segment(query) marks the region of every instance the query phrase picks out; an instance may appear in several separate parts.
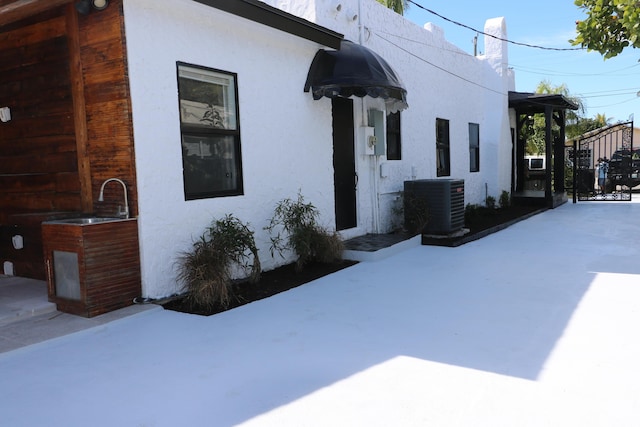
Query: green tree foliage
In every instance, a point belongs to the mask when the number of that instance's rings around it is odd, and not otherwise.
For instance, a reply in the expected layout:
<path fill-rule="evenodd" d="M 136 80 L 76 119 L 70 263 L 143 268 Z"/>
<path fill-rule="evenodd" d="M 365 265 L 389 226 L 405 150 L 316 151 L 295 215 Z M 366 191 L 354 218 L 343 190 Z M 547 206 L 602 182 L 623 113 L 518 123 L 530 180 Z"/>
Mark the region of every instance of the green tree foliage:
<path fill-rule="evenodd" d="M 545 125 L 544 116 L 540 114 L 537 114 L 529 118 L 529 123 L 527 129 L 528 136 L 526 139 L 527 142 L 525 150 L 527 155 L 541 155 L 546 152 L 545 137 Z"/>
<path fill-rule="evenodd" d="M 558 86 L 553 86 L 549 80 L 544 80 L 538 84 L 535 93 L 539 94 L 561 94 L 579 106 L 578 111 L 566 110 L 566 125 L 565 132 L 568 136 L 574 131 L 573 129 L 581 122 L 584 109 L 583 103 L 581 99 L 571 95 L 565 83 Z M 546 150 L 545 144 L 546 126 L 544 114 L 540 113 L 530 117 L 528 125 L 524 130 L 527 142 L 526 150 L 526 154 L 531 155 L 537 155 L 544 154 Z M 560 127 L 554 122 L 552 124 L 552 132 L 558 132 Z"/>
<path fill-rule="evenodd" d="M 401 15 L 403 15 L 404 11 L 408 9 L 408 2 L 405 0 L 377 0 L 379 3 L 383 5 Z"/>
<path fill-rule="evenodd" d="M 587 14 L 586 20 L 576 21 L 577 38 L 569 41 L 574 45 L 580 45 L 590 50 L 594 50 L 600 53 L 607 59 L 619 54 L 627 47 L 640 48 L 640 3 L 636 0 L 575 0 L 574 3 Z"/>
<path fill-rule="evenodd" d="M 565 138 L 571 139 L 593 130 L 609 125 L 612 120 L 603 114 L 598 114 L 593 118 L 588 118 L 584 117 L 584 108 L 583 101 L 578 97 L 572 96 L 566 84 L 562 84 L 558 86 L 553 86 L 547 79 L 538 84 L 535 92 L 539 94 L 561 94 L 579 106 L 579 109 L 575 111 L 571 110 L 566 110 L 566 117 Z M 545 118 L 544 114 L 535 114 L 529 118 L 528 126 L 524 130 L 527 142 L 526 150 L 526 154 L 531 155 L 540 155 L 545 153 L 545 134 L 546 130 Z M 554 122 L 552 125 L 552 132 L 559 132 L 559 126 Z"/>
<path fill-rule="evenodd" d="M 575 124 L 570 127 L 567 127 L 566 131 L 566 135 L 567 139 L 573 139 L 581 135 L 591 131 L 597 129 L 607 126 L 611 124 L 611 119 L 606 117 L 604 114 L 598 114 L 593 118 L 580 118 Z"/>

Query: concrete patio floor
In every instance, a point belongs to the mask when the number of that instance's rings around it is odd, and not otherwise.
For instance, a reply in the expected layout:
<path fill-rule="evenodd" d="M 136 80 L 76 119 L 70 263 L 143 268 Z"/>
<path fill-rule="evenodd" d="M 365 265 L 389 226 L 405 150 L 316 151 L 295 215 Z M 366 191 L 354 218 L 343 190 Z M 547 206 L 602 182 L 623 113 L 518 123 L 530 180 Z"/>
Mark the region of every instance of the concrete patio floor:
<path fill-rule="evenodd" d="M 479 240 L 457 248 L 417 246 L 380 260 L 366 261 L 282 294 L 209 317 L 152 309 L 80 331 L 0 354 L 0 412 L 3 426 L 152 426 L 199 425 L 260 427 L 271 426 L 403 426 L 469 426 L 634 427 L 640 425 L 640 342 L 637 338 L 640 319 L 640 205 L 636 201 L 567 204 L 540 214 Z"/>
<path fill-rule="evenodd" d="M 152 303 L 135 305 L 91 318 L 87 318 L 57 311 L 55 304 L 48 301 L 46 282 L 28 278 L 4 275 L 0 274 L 0 353 L 12 350 L 87 329 L 142 312 L 162 308 Z M 420 237 L 399 233 L 380 235 L 369 235 L 347 240 L 343 258 L 356 261 L 373 261 L 392 256 L 409 248 L 420 246 Z"/>
<path fill-rule="evenodd" d="M 9 351 L 97 326 L 144 311 L 162 308 L 155 305 L 135 305 L 91 318 L 87 318 L 57 311 L 55 304 L 48 302 L 46 282 L 22 277 L 0 275 L 0 353 Z"/>
<path fill-rule="evenodd" d="M 24 320 L 29 317 L 52 313 L 56 311 L 56 305 L 47 301 L 47 289 L 46 282 L 38 280 L 20 277 L 3 275 L 0 274 L 0 327 L 20 320 Z"/>

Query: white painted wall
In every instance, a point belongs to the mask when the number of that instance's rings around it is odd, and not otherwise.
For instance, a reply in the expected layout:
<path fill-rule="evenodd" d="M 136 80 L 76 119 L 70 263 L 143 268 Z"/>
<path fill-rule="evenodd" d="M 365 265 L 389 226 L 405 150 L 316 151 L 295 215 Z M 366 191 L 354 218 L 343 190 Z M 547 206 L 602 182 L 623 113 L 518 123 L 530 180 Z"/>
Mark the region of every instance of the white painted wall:
<path fill-rule="evenodd" d="M 322 212 L 322 223 L 334 227 L 331 104 L 327 98 L 317 101 L 302 91 L 310 63 L 320 45 L 188 0 L 124 0 L 124 7 L 133 114 L 139 201 L 139 219 L 144 297 L 156 298 L 176 293 L 175 264 L 179 252 L 186 250 L 212 220 L 231 212 L 256 231 L 262 266 L 267 270 L 292 259 L 270 258 L 268 237 L 263 230 L 278 200 L 296 197 L 298 190 Z M 394 224 L 392 211 L 406 179 L 436 178 L 435 118 L 450 120 L 451 148 L 451 178 L 465 178 L 465 203 L 484 203 L 485 187 L 493 197 L 510 188 L 511 143 L 506 91 L 513 88 L 513 77 L 502 64 L 506 64 L 506 44 L 486 45 L 484 57 L 472 57 L 446 41 L 441 30 L 430 24 L 426 30 L 381 6 L 374 0 L 341 0 L 342 11 L 332 12 L 333 0 L 271 0 L 265 2 L 344 34 L 347 39 L 364 44 L 387 60 L 402 79 L 408 91 L 409 108 L 402 113 L 402 160 L 396 162 L 364 154 L 364 141 L 357 140 L 358 204 L 358 228 L 341 233 L 345 237 L 392 230 Z M 184 202 L 177 92 L 176 60 L 238 73 L 242 155 L 245 195 Z M 469 174 L 468 122 L 480 123 L 480 173 Z M 384 102 L 368 98 L 354 101 L 356 127 L 364 124 L 368 108 L 384 109 Z M 490 21 L 489 31 L 506 32 L 503 20 Z M 379 176 L 382 163 L 388 176 Z M 356 21 L 346 18 L 358 14 Z"/>
<path fill-rule="evenodd" d="M 268 237 L 262 230 L 271 216 L 276 203 L 286 197 L 295 198 L 299 189 L 322 213 L 321 222 L 332 225 L 334 221 L 332 153 L 331 105 L 329 100 L 314 101 L 303 90 L 308 68 L 319 45 L 248 21 L 189 0 L 126 0 L 124 7 L 133 115 L 138 192 L 143 294 L 153 298 L 169 295 L 178 291 L 175 280 L 175 264 L 178 253 L 187 249 L 212 221 L 232 213 L 255 230 L 263 267 L 268 270 L 284 260 L 269 257 Z M 240 121 L 245 196 L 184 201 L 176 67 L 176 60 L 238 73 Z"/>
<path fill-rule="evenodd" d="M 443 30 L 431 23 L 426 23 L 423 29 L 373 0 L 274 0 L 266 2 L 291 13 L 298 14 L 341 33 L 347 38 L 360 43 L 380 54 L 400 75 L 408 91 L 409 109 L 402 113 L 403 160 L 395 161 L 361 155 L 357 167 L 360 178 L 359 205 L 359 228 L 355 233 L 391 231 L 394 223 L 392 211 L 405 180 L 414 179 L 436 178 L 435 118 L 450 120 L 451 154 L 451 178 L 465 180 L 465 203 L 483 203 L 487 194 L 498 199 L 502 190 L 511 191 L 511 136 L 508 108 L 508 91 L 515 89 L 514 75 L 508 68 L 507 42 L 485 36 L 485 54 L 478 57 L 473 57 L 447 41 Z M 478 123 L 480 127 L 480 172 L 469 173 L 468 123 Z M 487 21 L 485 32 L 504 38 L 508 37 L 504 18 L 494 18 Z M 376 108 L 377 103 L 365 98 L 364 109 Z M 387 178 L 380 178 L 379 165 L 385 163 Z M 358 20 L 350 20 L 353 11 L 358 12 Z M 341 11 L 336 13 L 334 7 L 338 3 L 342 5 Z M 372 188 L 376 194 L 368 193 Z"/>

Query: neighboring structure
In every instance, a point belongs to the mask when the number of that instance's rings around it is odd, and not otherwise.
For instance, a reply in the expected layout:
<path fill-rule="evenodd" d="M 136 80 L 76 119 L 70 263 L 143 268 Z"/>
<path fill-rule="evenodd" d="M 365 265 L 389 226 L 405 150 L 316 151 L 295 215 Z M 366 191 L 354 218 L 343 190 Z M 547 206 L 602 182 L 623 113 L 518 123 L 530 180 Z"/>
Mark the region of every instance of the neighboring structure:
<path fill-rule="evenodd" d="M 552 208 L 564 203 L 568 200 L 565 190 L 565 113 L 567 109 L 575 110 L 579 108 L 573 101 L 560 94 L 545 94 L 509 92 L 509 106 L 513 109 L 515 128 L 514 173 L 512 179 L 513 197 L 522 203 L 542 204 Z M 527 143 L 524 129 L 534 114 L 544 114 L 545 120 L 545 158 L 544 176 L 534 180 L 545 185 L 542 189 L 527 187 L 532 181 L 526 176 L 530 170 L 526 165 L 525 150 Z"/>
<path fill-rule="evenodd" d="M 0 146 L 3 150 L 0 196 L 3 262 L 14 262 L 17 252 L 7 243 L 25 217 L 32 233 L 43 219 L 70 213 L 115 211 L 122 189 L 109 186 L 105 204 L 97 201 L 99 186 L 110 177 L 121 178 L 128 185 L 132 215 L 138 217 L 143 297 L 158 298 L 179 292 L 174 263 L 213 219 L 231 213 L 254 228 L 263 267 L 268 270 L 291 260 L 269 256 L 269 237 L 264 230 L 278 201 L 301 194 L 321 211 L 321 223 L 339 230 L 344 238 L 392 231 L 400 222 L 397 212 L 405 179 L 465 179 L 465 203 L 483 204 L 486 197 L 512 190 L 513 148 L 508 93 L 514 90 L 514 79 L 508 65 L 505 21 L 501 18 L 488 20 L 484 31 L 504 40 L 486 37 L 484 55 L 475 58 L 447 42 L 441 29 L 429 23 L 423 29 L 372 0 L 300 0 L 260 2 L 256 0 L 111 0 L 106 10 L 78 16 L 71 1 L 41 0 L 36 16 L 8 1 L 0 9 L 0 52 L 6 60 L 0 66 L 0 105 L 13 108 L 14 120 L 1 124 Z M 321 50 L 332 51 L 342 46 L 375 58 L 386 71 L 384 82 L 364 82 L 361 74 L 354 74 L 353 97 L 332 98 L 331 84 L 314 81 L 310 66 Z M 31 259 L 15 263 L 16 273 L 38 277 L 36 248 Z M 27 87 L 39 81 L 38 97 L 28 99 L 13 89 L 13 81 Z M 54 163 L 23 161 L 7 170 L 10 159 L 39 159 L 42 152 Z M 29 131 L 46 127 L 57 131 L 57 136 L 30 136 Z M 43 107 L 47 112 L 30 121 Z"/>
<path fill-rule="evenodd" d="M 568 157 L 573 158 L 572 150 L 574 143 L 577 144 L 581 141 L 590 140 L 591 143 L 587 150 L 579 153 L 580 160 L 585 164 L 593 167 L 597 162 L 597 158 L 604 158 L 611 159 L 615 151 L 621 149 L 630 149 L 632 143 L 634 151 L 639 148 L 640 138 L 640 128 L 636 127 L 632 127 L 632 134 L 625 138 L 618 131 L 625 131 L 629 133 L 629 125 L 634 122 L 625 122 L 605 126 L 588 132 L 566 141 L 565 145 L 569 150 Z"/>
<path fill-rule="evenodd" d="M 640 150 L 637 145 L 640 140 L 640 128 L 634 128 L 633 120 L 599 128 L 581 135 L 571 140 L 566 141 L 566 150 L 574 170 L 571 188 L 566 189 L 573 194 L 573 201 L 582 200 L 596 201 L 601 200 L 632 201 L 632 190 L 637 190 L 640 185 Z M 599 174 L 599 168 L 603 163 L 605 172 L 604 194 L 598 182 Z"/>

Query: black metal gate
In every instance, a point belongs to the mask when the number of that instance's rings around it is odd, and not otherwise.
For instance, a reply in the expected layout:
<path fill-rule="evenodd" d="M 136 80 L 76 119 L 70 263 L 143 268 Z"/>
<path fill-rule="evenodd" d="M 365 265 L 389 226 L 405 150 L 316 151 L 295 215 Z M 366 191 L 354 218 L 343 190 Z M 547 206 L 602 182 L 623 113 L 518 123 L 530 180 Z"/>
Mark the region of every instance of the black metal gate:
<path fill-rule="evenodd" d="M 573 166 L 573 201 L 631 201 L 632 189 L 640 185 L 640 149 L 633 150 L 633 121 L 625 123 L 621 123 L 593 131 L 574 141 L 573 147 L 569 149 L 567 157 L 569 166 Z"/>

